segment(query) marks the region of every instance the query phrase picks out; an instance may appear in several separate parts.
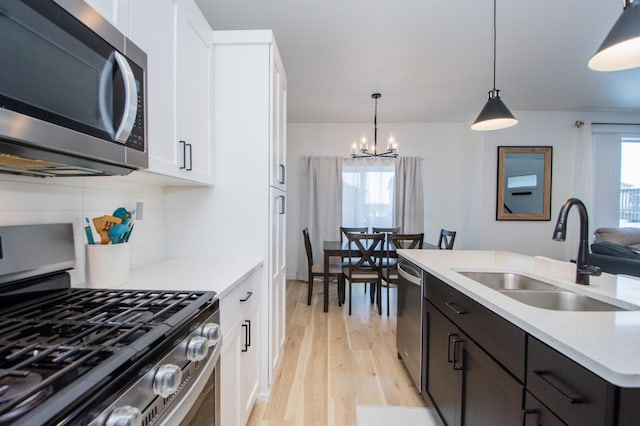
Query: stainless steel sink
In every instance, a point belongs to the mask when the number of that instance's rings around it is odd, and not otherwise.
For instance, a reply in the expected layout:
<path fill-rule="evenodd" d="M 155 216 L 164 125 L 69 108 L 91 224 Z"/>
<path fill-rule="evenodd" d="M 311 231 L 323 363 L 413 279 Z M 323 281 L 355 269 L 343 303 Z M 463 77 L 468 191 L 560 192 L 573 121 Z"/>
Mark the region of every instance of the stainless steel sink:
<path fill-rule="evenodd" d="M 530 277 L 513 273 L 503 272 L 458 272 L 461 274 L 469 278 L 495 290 L 551 290 L 556 288 L 554 286 Z"/>
<path fill-rule="evenodd" d="M 564 311 L 622 311 L 628 310 L 584 295 L 560 288 L 548 283 L 520 274 L 505 272 L 498 272 L 458 271 L 458 273 L 514 299 L 528 305 L 544 309 Z"/>
<path fill-rule="evenodd" d="M 564 290 L 557 289 L 552 291 L 509 290 L 503 290 L 502 293 L 514 299 L 529 305 L 545 309 L 563 311 L 624 311 L 626 309 L 600 301 L 584 295 Z"/>

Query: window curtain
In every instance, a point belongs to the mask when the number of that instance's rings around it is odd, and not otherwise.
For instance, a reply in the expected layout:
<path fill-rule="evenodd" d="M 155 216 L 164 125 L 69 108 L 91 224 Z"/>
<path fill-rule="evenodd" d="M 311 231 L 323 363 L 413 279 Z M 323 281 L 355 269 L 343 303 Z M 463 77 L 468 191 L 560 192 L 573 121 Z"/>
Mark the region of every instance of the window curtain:
<path fill-rule="evenodd" d="M 424 198 L 423 183 L 422 158 L 416 157 L 399 157 L 396 161 L 396 180 L 394 214 L 394 223 L 400 228 L 402 233 L 419 233 L 424 232 Z"/>
<path fill-rule="evenodd" d="M 339 157 L 302 157 L 302 193 L 301 226 L 309 228 L 314 258 L 314 262 L 323 262 L 322 243 L 326 240 L 337 240 L 339 236 L 339 229 L 341 225 L 342 199 L 342 171 L 343 159 Z M 307 262 L 301 230 L 299 242 L 301 248 L 297 271 L 297 277 L 304 280 L 307 276 Z"/>

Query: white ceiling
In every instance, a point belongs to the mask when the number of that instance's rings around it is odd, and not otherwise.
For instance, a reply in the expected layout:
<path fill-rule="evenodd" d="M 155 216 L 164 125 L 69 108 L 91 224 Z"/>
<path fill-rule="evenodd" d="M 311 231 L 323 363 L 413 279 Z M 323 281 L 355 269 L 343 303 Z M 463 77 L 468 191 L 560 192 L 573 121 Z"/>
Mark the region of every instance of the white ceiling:
<path fill-rule="evenodd" d="M 468 122 L 474 119 L 486 101 L 487 92 L 492 88 L 493 4 L 491 0 L 456 1 L 446 0 L 196 0 L 214 30 L 251 29 L 273 29 L 288 77 L 288 122 L 359 122 L 372 120 L 373 113 L 372 92 L 382 92 L 378 112 L 380 122 Z M 640 111 L 640 69 L 605 74 L 589 70 L 586 64 L 622 11 L 622 2 L 618 0 L 502 0 L 497 2 L 497 66 L 496 85 L 510 110 L 601 111 Z"/>

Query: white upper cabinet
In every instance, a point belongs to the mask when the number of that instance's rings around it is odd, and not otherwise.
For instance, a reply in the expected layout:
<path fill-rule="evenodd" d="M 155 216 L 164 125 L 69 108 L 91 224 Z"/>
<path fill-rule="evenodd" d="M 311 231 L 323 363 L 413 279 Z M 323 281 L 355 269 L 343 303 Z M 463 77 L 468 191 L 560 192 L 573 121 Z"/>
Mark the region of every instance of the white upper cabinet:
<path fill-rule="evenodd" d="M 149 153 L 149 171 L 196 183 L 209 184 L 213 183 L 210 122 L 211 102 L 211 54 L 212 32 L 208 24 L 193 0 L 135 0 L 131 5 L 129 37 L 146 52 L 148 63 L 147 88 L 148 139 Z"/>
<path fill-rule="evenodd" d="M 272 65 L 271 74 L 271 94 L 272 98 L 271 119 L 270 169 L 270 174 L 271 178 L 270 185 L 286 191 L 286 122 L 286 106 L 287 94 L 286 79 L 283 66 L 275 44 L 271 44 L 271 50 Z"/>
<path fill-rule="evenodd" d="M 129 27 L 129 20 L 130 16 L 129 13 L 130 0 L 84 0 L 91 6 L 102 16 L 106 19 L 121 32 L 127 34 Z"/>
<path fill-rule="evenodd" d="M 183 175 L 202 182 L 209 183 L 212 177 L 211 144 L 211 133 L 210 129 L 211 113 L 211 78 L 212 32 L 207 22 L 193 1 L 179 1 L 178 6 L 177 35 L 177 61 L 176 65 L 177 75 L 176 85 L 177 137 L 179 143 L 186 152 L 184 156 L 184 163 L 180 165 Z"/>

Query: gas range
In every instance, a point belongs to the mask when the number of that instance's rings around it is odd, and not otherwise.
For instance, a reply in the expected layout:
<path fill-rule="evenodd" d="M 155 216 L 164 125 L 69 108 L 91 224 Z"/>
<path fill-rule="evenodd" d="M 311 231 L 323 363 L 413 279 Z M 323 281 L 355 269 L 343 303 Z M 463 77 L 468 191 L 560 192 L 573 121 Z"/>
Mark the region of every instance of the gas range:
<path fill-rule="evenodd" d="M 73 244 L 71 224 L 37 225 L 37 229 L 20 227 L 0 227 L 0 424 L 49 424 L 134 425 L 177 424 L 186 418 L 184 399 L 194 392 L 201 393 L 205 383 L 215 388 L 215 369 L 222 344 L 219 329 L 219 302 L 214 292 L 113 290 L 70 288 L 69 274 L 65 270 L 51 271 L 55 265 L 68 267 L 68 260 L 51 259 L 37 248 L 43 235 L 56 235 L 59 241 L 46 243 L 45 247 Z M 45 261 L 25 277 L 24 264 L 16 256 L 31 253 Z M 216 424 L 215 419 L 219 415 L 213 405 L 202 424 Z M 43 228 L 58 227 L 57 232 L 42 232 Z M 15 248 L 16 235 L 20 235 L 19 247 Z"/>

